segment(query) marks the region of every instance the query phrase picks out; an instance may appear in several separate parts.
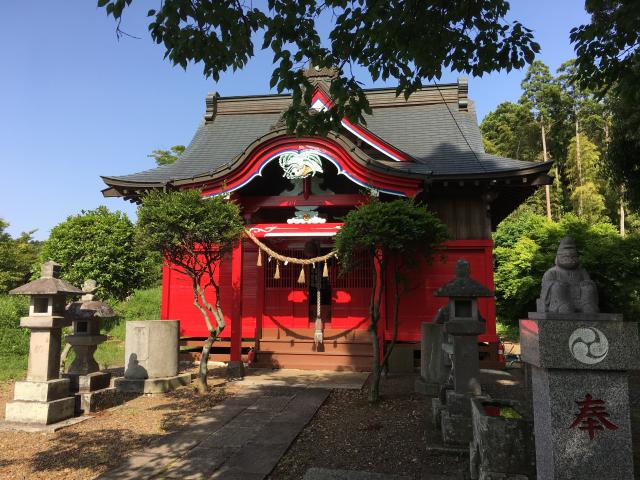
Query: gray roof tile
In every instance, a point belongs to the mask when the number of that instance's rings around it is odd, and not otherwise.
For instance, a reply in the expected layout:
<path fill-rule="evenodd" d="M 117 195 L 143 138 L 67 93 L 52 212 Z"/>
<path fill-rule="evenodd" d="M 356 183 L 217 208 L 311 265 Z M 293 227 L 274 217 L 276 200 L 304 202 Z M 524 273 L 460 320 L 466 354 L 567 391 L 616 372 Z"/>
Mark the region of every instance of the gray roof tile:
<path fill-rule="evenodd" d="M 405 152 L 416 160 L 411 163 L 387 161 L 378 162 L 383 166 L 408 173 L 437 176 L 467 176 L 506 172 L 526 168 L 535 164 L 527 162 L 485 154 L 476 117 L 473 111 L 459 111 L 457 104 L 405 105 L 375 109 L 372 115 L 366 117 L 366 128 L 388 143 Z M 279 118 L 279 113 L 218 115 L 213 122 L 201 124 L 190 144 L 176 163 L 124 176 L 107 178 L 133 182 L 150 183 L 186 179 L 216 171 L 233 160 L 258 138 L 268 133 Z"/>

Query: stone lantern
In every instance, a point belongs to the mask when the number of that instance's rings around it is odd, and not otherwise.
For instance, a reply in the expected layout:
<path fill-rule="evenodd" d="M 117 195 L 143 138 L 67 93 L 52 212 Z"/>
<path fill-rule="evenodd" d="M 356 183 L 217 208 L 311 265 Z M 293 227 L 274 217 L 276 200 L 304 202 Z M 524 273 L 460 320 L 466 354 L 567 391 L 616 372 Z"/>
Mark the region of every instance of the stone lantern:
<path fill-rule="evenodd" d="M 456 266 L 456 277 L 435 292 L 434 296 L 449 298 L 448 311 L 449 315 L 444 324 L 444 331 L 453 338 L 453 356 L 454 388 L 457 393 L 464 394 L 469 393 L 477 395 L 481 393 L 480 385 L 478 380 L 479 372 L 479 356 L 477 336 L 485 332 L 485 323 L 480 317 L 477 304 L 477 297 L 493 297 L 493 292 L 469 277 L 470 266 L 466 260 L 460 259 Z"/>
<path fill-rule="evenodd" d="M 99 344 L 105 341 L 107 337 L 100 334 L 101 318 L 112 318 L 115 314 L 109 305 L 96 299 L 94 294 L 97 286 L 95 280 L 88 279 L 84 281 L 83 290 L 84 294 L 80 301 L 71 303 L 67 306 L 65 317 L 72 323 L 73 333 L 67 336 L 66 340 L 72 347 L 76 357 L 63 377 L 69 378 L 71 382 L 71 389 L 75 392 L 85 393 L 109 387 L 111 373 L 99 371 L 99 366 L 94 358 L 94 354 Z"/>
<path fill-rule="evenodd" d="M 70 323 L 65 317 L 66 297 L 82 294 L 81 290 L 59 278 L 60 266 L 51 260 L 42 265 L 41 278 L 10 291 L 13 295 L 30 295 L 29 316 L 21 318 L 20 326 L 31 329 L 27 381 L 15 382 L 14 400 L 7 403 L 5 419 L 9 422 L 27 423 L 47 425 L 72 417 L 74 413 L 74 397 L 70 395 L 70 383 L 68 379 L 59 379 L 59 373 L 61 342 L 61 329 Z"/>
<path fill-rule="evenodd" d="M 472 439 L 471 412 L 470 398 L 482 394 L 479 379 L 479 353 L 477 336 L 485 332 L 485 323 L 479 314 L 477 303 L 478 297 L 492 297 L 494 292 L 469 277 L 470 268 L 467 260 L 461 259 L 457 261 L 455 278 L 436 291 L 434 296 L 449 297 L 449 302 L 444 310 L 445 316 L 443 329 L 446 335 L 452 339 L 451 343 L 445 343 L 442 348 L 452 356 L 451 374 L 448 383 L 453 383 L 453 390 L 443 389 L 440 399 L 434 399 L 434 412 L 439 412 L 444 443 L 466 445 Z"/>

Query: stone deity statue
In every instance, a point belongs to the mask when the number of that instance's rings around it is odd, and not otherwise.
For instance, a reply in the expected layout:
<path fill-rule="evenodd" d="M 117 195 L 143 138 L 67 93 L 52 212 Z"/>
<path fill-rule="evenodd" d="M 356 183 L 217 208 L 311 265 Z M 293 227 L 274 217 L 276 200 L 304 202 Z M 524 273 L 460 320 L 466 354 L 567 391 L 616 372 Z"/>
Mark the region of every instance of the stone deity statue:
<path fill-rule="evenodd" d="M 540 297 L 537 301 L 537 311 L 541 313 L 545 312 L 566 314 L 571 313 L 599 313 L 597 286 L 590 278 L 586 270 L 580 266 L 578 253 L 574 240 L 568 236 L 561 240 L 556 257 L 555 266 L 546 271 L 543 277 Z"/>

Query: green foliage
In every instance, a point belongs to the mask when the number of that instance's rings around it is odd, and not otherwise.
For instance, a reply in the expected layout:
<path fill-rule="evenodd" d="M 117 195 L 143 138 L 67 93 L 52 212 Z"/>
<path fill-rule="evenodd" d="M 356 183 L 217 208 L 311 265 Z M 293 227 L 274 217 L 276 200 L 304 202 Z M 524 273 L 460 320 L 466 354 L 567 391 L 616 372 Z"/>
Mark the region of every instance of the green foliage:
<path fill-rule="evenodd" d="M 22 296 L 0 295 L 0 354 L 5 355 L 24 355 L 28 354 L 29 334 L 28 330 L 19 327 L 19 322 L 21 317 L 28 315 L 28 309 L 29 301 L 27 297 Z"/>
<path fill-rule="evenodd" d="M 551 212 L 554 218 L 559 219 L 564 213 L 573 211 L 581 215 L 587 215 L 591 221 L 601 221 L 607 217 L 613 222 L 618 221 L 620 194 L 619 185 L 607 178 L 604 159 L 607 154 L 609 127 L 611 123 L 611 105 L 608 99 L 602 100 L 592 91 L 576 83 L 576 61 L 570 60 L 561 65 L 554 77 L 546 65 L 539 61 L 533 62 L 521 83 L 522 93 L 518 103 L 505 102 L 487 115 L 481 125 L 486 151 L 496 155 L 534 161 L 544 159 L 542 142 L 543 128 L 547 149 L 547 160 L 554 160 L 553 183 L 550 187 Z M 525 203 L 536 213 L 546 214 L 546 203 L 545 192 L 539 190 Z M 580 133 L 580 162 L 577 161 L 576 130 Z"/>
<path fill-rule="evenodd" d="M 640 209 L 640 170 L 637 165 L 640 157 L 640 110 L 638 106 L 640 102 L 640 58 L 638 58 L 634 67 L 636 74 L 636 81 L 631 83 L 619 83 L 610 93 L 612 116 L 612 122 L 610 132 L 610 139 L 606 155 L 608 171 L 618 185 L 624 185 L 626 189 L 626 197 L 633 208 Z"/>
<path fill-rule="evenodd" d="M 151 192 L 144 197 L 138 213 L 139 238 L 144 248 L 162 253 L 166 262 L 170 265 L 177 266 L 190 276 L 200 279 L 209 272 L 209 268 L 216 268 L 217 261 L 230 251 L 235 243 L 241 238 L 244 226 L 238 205 L 225 199 L 221 196 L 202 198 L 198 190 L 182 190 L 167 193 Z"/>
<path fill-rule="evenodd" d="M 573 138 L 569 148 L 566 166 L 566 171 L 570 184 L 571 200 L 573 204 L 573 209 L 579 216 L 583 216 L 589 222 L 603 221 L 605 217 L 605 198 L 602 192 L 606 191 L 606 186 L 604 182 L 602 166 L 600 162 L 600 154 L 595 146 L 586 136 L 580 135 L 580 156 L 578 161 L 576 136 Z"/>
<path fill-rule="evenodd" d="M 374 80 L 394 78 L 398 80 L 397 93 L 407 97 L 422 86 L 423 82 L 440 78 L 444 70 L 464 72 L 477 76 L 496 70 L 520 68 L 532 61 L 539 48 L 530 31 L 518 21 L 505 21 L 510 5 L 504 0 L 464 0 L 457 2 L 376 2 L 333 0 L 271 0 L 266 4 L 204 0 L 192 1 L 166 0 L 148 11 L 150 38 L 165 47 L 165 56 L 174 64 L 186 69 L 190 62 L 201 63 L 206 76 L 218 81 L 222 72 L 244 68 L 254 54 L 254 38 L 263 38 L 261 48 L 272 50 L 274 66 L 270 86 L 280 92 L 291 91 L 293 102 L 284 115 L 289 131 L 308 134 L 325 133 L 339 125 L 342 118 L 364 123 L 364 114 L 371 112 L 360 83 L 351 73 L 353 66 L 363 66 Z M 330 111 L 313 114 L 308 108 L 313 90 L 300 68 L 308 62 L 322 68 L 339 67 L 338 77 L 331 81 L 329 92 L 337 105 Z M 98 5 L 120 23 L 125 9 L 134 0 L 98 0 Z M 321 35 L 318 21 L 320 17 L 331 22 L 328 35 Z"/>
<path fill-rule="evenodd" d="M 415 264 L 419 257 L 429 259 L 435 248 L 448 237 L 446 226 L 441 223 L 438 218 L 429 212 L 425 206 L 406 200 L 396 200 L 389 202 L 375 200 L 348 212 L 344 224 L 335 238 L 335 247 L 338 253 L 341 269 L 348 270 L 354 267 L 354 259 L 359 251 L 366 250 L 372 253 L 377 249 L 385 256 L 400 258 L 407 265 Z"/>
<path fill-rule="evenodd" d="M 533 114 L 528 106 L 507 102 L 503 102 L 485 117 L 481 123 L 480 128 L 485 142 L 485 147 L 488 153 L 510 158 L 532 161 L 541 160 L 542 152 L 540 129 L 536 123 Z"/>
<path fill-rule="evenodd" d="M 167 150 L 158 149 L 153 151 L 148 157 L 153 158 L 157 165 L 166 165 L 175 163 L 180 157 L 186 148 L 185 146 L 181 145 L 176 145 L 171 147 Z"/>
<path fill-rule="evenodd" d="M 161 287 L 153 287 L 155 288 L 143 289 L 134 291 L 125 301 L 119 302 L 115 305 L 115 312 L 123 321 L 144 320 L 160 320 Z"/>
<path fill-rule="evenodd" d="M 0 295 L 0 381 L 11 379 L 22 379 L 27 368 L 27 362 L 29 347 L 29 330 L 19 327 L 20 317 L 28 315 L 28 298 L 22 296 Z"/>
<path fill-rule="evenodd" d="M 158 192 L 151 192 L 143 198 L 138 214 L 138 224 L 141 241 L 148 249 L 161 252 L 167 265 L 185 274 L 192 280 L 193 304 L 201 313 L 209 334 L 203 345 L 198 380 L 200 392 L 204 393 L 207 389 L 207 363 L 211 345 L 224 329 L 226 325 L 220 302 L 220 290 L 216 275 L 216 271 L 222 258 L 240 241 L 244 230 L 244 225 L 238 205 L 227 200 L 221 195 L 203 198 L 198 190 L 179 190 L 166 193 Z M 206 295 L 208 289 L 213 290 L 213 303 Z"/>
<path fill-rule="evenodd" d="M 14 239 L 4 230 L 10 225 L 0 218 L 0 294 L 8 291 L 28 281 L 32 267 L 36 259 L 41 246 L 41 242 L 34 241 L 31 236 L 34 232 L 24 232 L 18 238 Z"/>
<path fill-rule="evenodd" d="M 156 320 L 160 319 L 161 292 L 161 287 L 154 287 L 154 288 L 135 290 L 127 299 L 118 302 L 114 302 L 113 307 L 116 317 L 103 322 L 103 329 L 105 334 L 112 338 L 118 339 L 123 341 L 125 337 L 125 325 L 127 321 L 138 320 Z"/>
<path fill-rule="evenodd" d="M 563 236 L 570 235 L 575 239 L 581 258 L 581 262 L 598 286 L 601 310 L 605 312 L 621 312 L 628 318 L 635 318 L 640 312 L 640 235 L 632 234 L 622 238 L 610 223 L 592 223 L 569 213 L 559 222 L 553 222 L 543 217 L 528 212 L 518 216 L 509 218 L 501 223 L 494 237 L 495 273 L 497 311 L 500 322 L 511 324 L 535 309 L 535 299 L 539 296 L 541 279 L 545 271 L 553 265 L 558 245 Z"/>
<path fill-rule="evenodd" d="M 103 205 L 94 210 L 83 211 L 78 215 L 70 216 L 63 222 L 52 229 L 50 237 L 44 244 L 38 257 L 39 263 L 52 259 L 62 265 L 62 278 L 76 285 L 81 285 L 86 278 L 94 278 L 98 284 L 98 296 L 105 298 L 113 297 L 120 300 L 149 280 L 154 268 L 142 249 L 138 248 L 135 243 L 135 227 L 125 214 L 118 212 L 111 212 Z"/>
<path fill-rule="evenodd" d="M 13 380 L 13 379 L 18 380 L 24 379 L 28 364 L 28 355 L 0 355 L 0 381 Z"/>
<path fill-rule="evenodd" d="M 638 49 L 640 45 L 640 3 L 634 0 L 591 0 L 585 3 L 586 10 L 591 16 L 591 22 L 580 26 L 571 30 L 570 39 L 575 45 L 577 70 L 576 77 L 585 87 L 595 90 L 605 90 L 614 86 L 618 83 L 622 83 L 630 85 L 637 84 L 638 79 L 637 75 Z"/>
<path fill-rule="evenodd" d="M 577 56 L 575 78 L 583 87 L 591 89 L 609 101 L 611 112 L 611 125 L 606 160 L 609 171 L 618 185 L 625 185 L 629 202 L 634 208 L 640 208 L 640 170 L 637 165 L 640 154 L 640 111 L 637 107 L 640 103 L 640 48 L 640 3 L 633 0 L 593 0 L 586 3 L 585 8 L 591 15 L 591 22 L 580 26 L 571 31 L 570 37 L 575 46 Z"/>
<path fill-rule="evenodd" d="M 382 366 L 387 362 L 396 340 L 398 323 L 397 314 L 400 299 L 403 269 L 419 266 L 421 258 L 430 261 L 436 247 L 449 237 L 446 226 L 423 205 L 417 203 L 412 200 L 399 199 L 388 202 L 375 200 L 349 211 L 334 243 L 342 272 L 348 271 L 357 266 L 356 260 L 358 252 L 365 251 L 380 273 L 380 281 L 378 286 L 376 269 L 371 268 L 372 280 L 370 307 L 369 329 L 372 335 L 373 357 L 373 379 L 370 385 L 369 402 L 379 401 L 379 385 Z M 393 337 L 381 363 L 378 352 L 377 327 L 380 316 L 380 309 L 385 290 L 387 270 L 391 270 L 394 287 L 394 302 L 392 322 L 394 331 Z"/>

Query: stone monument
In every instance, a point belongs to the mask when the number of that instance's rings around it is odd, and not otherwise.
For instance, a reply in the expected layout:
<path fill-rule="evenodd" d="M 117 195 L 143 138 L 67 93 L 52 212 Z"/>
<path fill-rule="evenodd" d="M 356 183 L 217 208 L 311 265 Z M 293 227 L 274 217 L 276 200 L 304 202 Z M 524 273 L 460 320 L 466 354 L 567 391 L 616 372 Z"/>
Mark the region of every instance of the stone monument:
<path fill-rule="evenodd" d="M 59 378 L 62 327 L 69 326 L 69 322 L 65 317 L 65 297 L 82 294 L 81 290 L 59 278 L 60 266 L 51 260 L 42 265 L 40 278 L 8 292 L 14 295 L 30 295 L 29 316 L 21 318 L 19 326 L 31 329 L 29 347 L 28 369 L 26 381 L 15 382 L 14 399 L 6 404 L 6 414 L 4 419 L 8 422 L 47 425 L 62 421 L 73 417 L 75 400 L 70 391 L 70 380 Z"/>
<path fill-rule="evenodd" d="M 145 321 L 130 321 L 126 323 L 125 344 L 125 369 L 124 378 L 115 379 L 115 386 L 121 392 L 144 393 L 162 393 L 190 383 L 191 379 L 191 373 L 178 374 L 179 320 L 149 320 Z"/>
<path fill-rule="evenodd" d="M 479 314 L 476 298 L 493 296 L 493 292 L 469 277 L 470 269 L 467 261 L 461 258 L 456 264 L 456 275 L 454 279 L 437 290 L 434 295 L 450 298 L 447 306 L 448 318 L 444 321 L 443 332 L 451 338 L 451 342 L 443 342 L 443 349 L 451 354 L 452 362 L 450 381 L 452 388 L 443 388 L 439 399 L 433 399 L 433 410 L 436 417 L 439 412 L 443 443 L 454 445 L 467 445 L 472 439 L 471 404 L 469 399 L 482 394 L 479 378 L 479 353 L 477 336 L 485 331 L 485 323 Z"/>
<path fill-rule="evenodd" d="M 420 375 L 416 380 L 415 385 L 416 392 L 426 395 L 433 396 L 437 396 L 440 392 L 442 386 L 447 380 L 451 367 L 449 357 L 443 350 L 443 344 L 446 340 L 444 336 L 443 327 L 444 322 L 449 316 L 449 311 L 446 306 L 441 308 L 430 323 L 426 322 L 422 323 L 421 328 L 421 352 Z"/>
<path fill-rule="evenodd" d="M 110 387 L 111 373 L 100 371 L 99 366 L 94 357 L 95 352 L 99 344 L 105 341 L 107 337 L 100 334 L 101 320 L 114 317 L 115 313 L 109 305 L 97 299 L 94 294 L 97 288 L 95 280 L 89 279 L 84 281 L 83 290 L 84 294 L 80 301 L 71 303 L 67 306 L 65 315 L 72 324 L 73 334 L 66 336 L 66 342 L 70 344 L 75 354 L 75 358 L 68 370 L 63 376 L 71 381 L 71 390 L 76 393 L 76 413 L 82 413 L 93 412 L 100 408 L 107 408 L 117 404 L 115 388 Z"/>
<path fill-rule="evenodd" d="M 523 361 L 531 367 L 537 472 L 539 480 L 585 478 L 602 480 L 634 478 L 629 405 L 627 371 L 640 368 L 640 345 L 637 322 L 623 322 L 622 315 L 598 313 L 597 290 L 585 270 L 580 267 L 575 243 L 567 236 L 560 244 L 555 265 L 544 274 L 537 312 L 530 313 L 528 319 L 520 321 L 520 336 Z"/>

